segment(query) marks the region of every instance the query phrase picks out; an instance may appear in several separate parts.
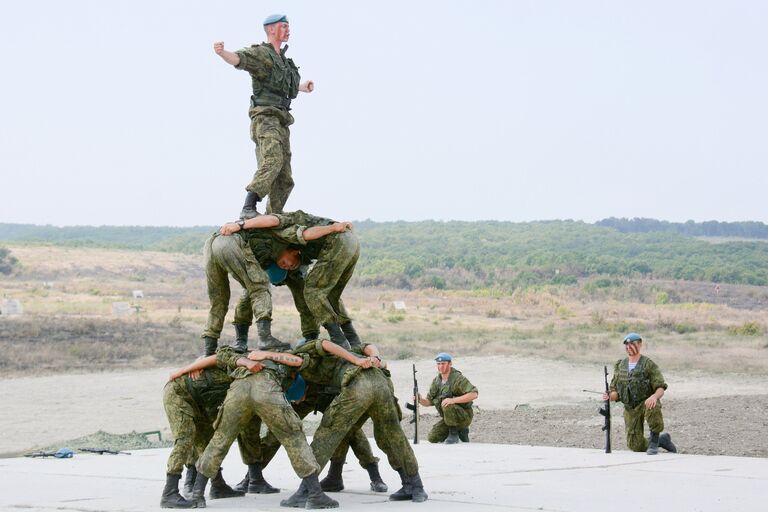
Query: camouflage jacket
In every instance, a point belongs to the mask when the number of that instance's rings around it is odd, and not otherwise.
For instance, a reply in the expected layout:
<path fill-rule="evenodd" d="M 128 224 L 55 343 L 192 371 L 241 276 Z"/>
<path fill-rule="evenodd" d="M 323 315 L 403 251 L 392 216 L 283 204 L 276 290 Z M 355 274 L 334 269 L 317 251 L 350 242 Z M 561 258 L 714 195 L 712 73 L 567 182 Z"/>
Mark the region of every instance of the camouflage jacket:
<path fill-rule="evenodd" d="M 635 368 L 630 372 L 628 368 L 629 359 L 625 358 L 617 361 L 614 367 L 613 377 L 610 386 L 610 391 L 616 391 L 619 395 L 619 399 L 626 407 L 633 408 L 642 403 L 659 388 L 667 389 L 667 385 L 659 368 L 653 361 L 642 354 Z"/>
<path fill-rule="evenodd" d="M 241 358 L 246 357 L 246 355 L 235 351 L 229 346 L 220 346 L 216 353 L 217 366 L 222 369 L 225 369 L 233 379 L 242 379 L 254 375 L 247 368 L 237 366 L 237 361 Z M 283 365 L 268 360 L 259 362 L 265 367 L 260 371 L 269 373 L 282 384 L 285 379 L 287 371 Z"/>
<path fill-rule="evenodd" d="M 230 385 L 233 380 L 231 376 L 220 368 L 215 367 L 205 369 L 197 380 L 193 380 L 188 374 L 175 379 L 174 383 L 177 387 L 177 392 L 183 394 L 188 393 L 189 397 L 208 418 L 212 421 L 215 419 L 219 408 L 223 402 Z"/>
<path fill-rule="evenodd" d="M 291 59 L 285 56 L 288 46 L 282 47 L 279 54 L 270 43 L 263 43 L 241 49 L 235 52 L 241 60 L 235 68 L 247 71 L 251 75 L 252 83 L 253 97 L 256 104 L 262 106 L 287 106 L 285 102 L 296 97 L 298 93 L 300 78 L 298 68 Z"/>
<path fill-rule="evenodd" d="M 477 392 L 477 389 L 458 369 L 452 368 L 448 378 L 444 384 L 439 373 L 432 382 L 426 398 L 437 408 L 438 412 L 442 415 L 442 401 L 446 398 L 458 397 L 471 392 Z M 456 406 L 471 410 L 472 402 L 468 402 L 461 404 L 453 404 Z"/>

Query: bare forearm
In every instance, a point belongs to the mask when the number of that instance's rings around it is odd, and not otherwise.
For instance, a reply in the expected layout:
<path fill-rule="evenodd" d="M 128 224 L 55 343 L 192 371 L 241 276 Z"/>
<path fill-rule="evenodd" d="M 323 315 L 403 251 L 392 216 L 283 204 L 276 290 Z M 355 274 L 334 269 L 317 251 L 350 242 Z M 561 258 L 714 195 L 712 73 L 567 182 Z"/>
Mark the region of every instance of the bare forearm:
<path fill-rule="evenodd" d="M 327 226 L 316 226 L 305 229 L 302 235 L 305 241 L 309 241 L 316 240 L 334 232 L 335 230 L 332 225 Z"/>
<path fill-rule="evenodd" d="M 270 360 L 277 363 L 293 367 L 300 367 L 303 363 L 303 359 L 302 357 L 287 353 L 264 351 L 253 351 L 249 354 L 248 359 L 256 361 Z"/>
<path fill-rule="evenodd" d="M 240 59 L 239 55 L 233 52 L 226 50 L 222 50 L 219 56 L 226 62 L 231 65 L 236 66 L 240 64 Z"/>
<path fill-rule="evenodd" d="M 217 362 L 216 356 L 212 355 L 199 359 L 192 363 L 178 370 L 174 373 L 182 375 L 189 373 L 193 371 L 209 368 L 216 366 Z"/>
<path fill-rule="evenodd" d="M 478 395 L 477 391 L 464 394 L 458 397 L 454 397 L 452 400 L 454 404 L 461 404 L 470 402 L 477 399 Z"/>
<path fill-rule="evenodd" d="M 345 360 L 353 364 L 358 365 L 361 358 L 349 352 L 343 348 L 337 345 L 329 340 L 322 340 L 322 348 L 327 352 Z"/>

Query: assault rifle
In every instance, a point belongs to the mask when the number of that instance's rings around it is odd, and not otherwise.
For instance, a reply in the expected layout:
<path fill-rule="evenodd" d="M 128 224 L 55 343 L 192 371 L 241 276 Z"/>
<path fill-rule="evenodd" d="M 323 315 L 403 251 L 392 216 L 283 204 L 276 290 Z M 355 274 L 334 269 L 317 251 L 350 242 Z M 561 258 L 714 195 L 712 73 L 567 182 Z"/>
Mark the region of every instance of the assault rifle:
<path fill-rule="evenodd" d="M 608 399 L 604 401 L 604 405 L 599 409 L 599 413 L 604 417 L 604 425 L 602 429 L 605 433 L 605 453 L 611 453 L 611 424 L 610 401 L 610 392 L 608 378 L 607 366 L 604 366 L 605 392 L 608 396 Z"/>
<path fill-rule="evenodd" d="M 406 402 L 406 408 L 414 412 L 414 416 L 410 423 L 415 424 L 414 429 L 414 444 L 418 444 L 418 436 L 419 416 L 418 409 L 419 403 L 418 399 L 419 393 L 418 388 L 418 384 L 416 376 L 417 371 L 414 364 L 412 365 L 413 377 L 413 392 L 414 400 L 413 404 Z"/>
<path fill-rule="evenodd" d="M 130 453 L 123 451 L 118 451 L 105 448 L 81 448 L 78 450 L 82 452 L 97 453 L 101 455 L 106 453 L 113 455 L 123 454 L 127 455 L 131 455 Z"/>

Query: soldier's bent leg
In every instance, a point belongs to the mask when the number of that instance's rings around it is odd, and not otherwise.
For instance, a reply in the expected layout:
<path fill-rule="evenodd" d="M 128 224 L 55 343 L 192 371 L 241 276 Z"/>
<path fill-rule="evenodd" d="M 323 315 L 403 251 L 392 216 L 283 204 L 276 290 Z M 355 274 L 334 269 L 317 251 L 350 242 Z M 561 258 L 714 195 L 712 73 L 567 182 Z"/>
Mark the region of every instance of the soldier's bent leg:
<path fill-rule="evenodd" d="M 442 418 L 433 426 L 428 435 L 428 441 L 431 443 L 443 443 L 448 436 L 448 427 Z"/>
<path fill-rule="evenodd" d="M 219 235 L 214 235 L 206 241 L 204 248 L 204 257 L 207 287 L 210 306 L 206 327 L 201 337 L 219 340 L 230 300 L 229 272 L 220 264 L 222 246 Z"/>
<path fill-rule="evenodd" d="M 167 463 L 167 474 L 180 475 L 186 462 L 194 459 L 194 443 L 196 432 L 194 417 L 195 412 L 192 406 L 183 399 L 183 394 L 186 390 L 183 386 L 183 381 L 174 380 L 167 383 L 164 388 L 163 404 L 174 438 L 174 445 Z"/>
<path fill-rule="evenodd" d="M 625 429 L 627 441 L 627 447 L 631 450 L 637 452 L 645 452 L 648 447 L 648 442 L 644 435 L 644 411 L 645 405 L 642 403 L 634 408 L 625 408 L 624 413 Z"/>

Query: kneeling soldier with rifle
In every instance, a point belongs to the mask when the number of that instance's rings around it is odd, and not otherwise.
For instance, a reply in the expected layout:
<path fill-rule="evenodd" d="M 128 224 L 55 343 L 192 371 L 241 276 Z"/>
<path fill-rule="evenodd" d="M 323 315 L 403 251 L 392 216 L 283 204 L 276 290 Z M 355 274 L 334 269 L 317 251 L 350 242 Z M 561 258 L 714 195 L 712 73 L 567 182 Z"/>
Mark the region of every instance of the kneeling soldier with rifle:
<path fill-rule="evenodd" d="M 629 333 L 623 341 L 628 357 L 618 361 L 615 366 L 609 392 L 603 394 L 603 400 L 620 401 L 624 404 L 624 417 L 628 449 L 638 452 L 646 451 L 650 455 L 656 455 L 660 446 L 670 452 L 678 452 L 669 434 L 665 432 L 660 400 L 665 393 L 667 385 L 659 368 L 652 360 L 640 354 L 642 347 L 642 338 L 637 333 Z M 650 434 L 649 439 L 644 438 L 644 420 L 648 423 Z"/>
<path fill-rule="evenodd" d="M 461 372 L 452 367 L 452 357 L 446 353 L 440 353 L 435 358 L 438 374 L 433 381 L 426 399 L 419 394 L 416 398 L 422 406 L 435 406 L 441 418 L 434 426 L 428 436 L 429 442 L 434 443 L 456 444 L 460 441 L 469 442 L 469 427 L 473 418 L 472 403 L 478 396 L 478 390 Z"/>

